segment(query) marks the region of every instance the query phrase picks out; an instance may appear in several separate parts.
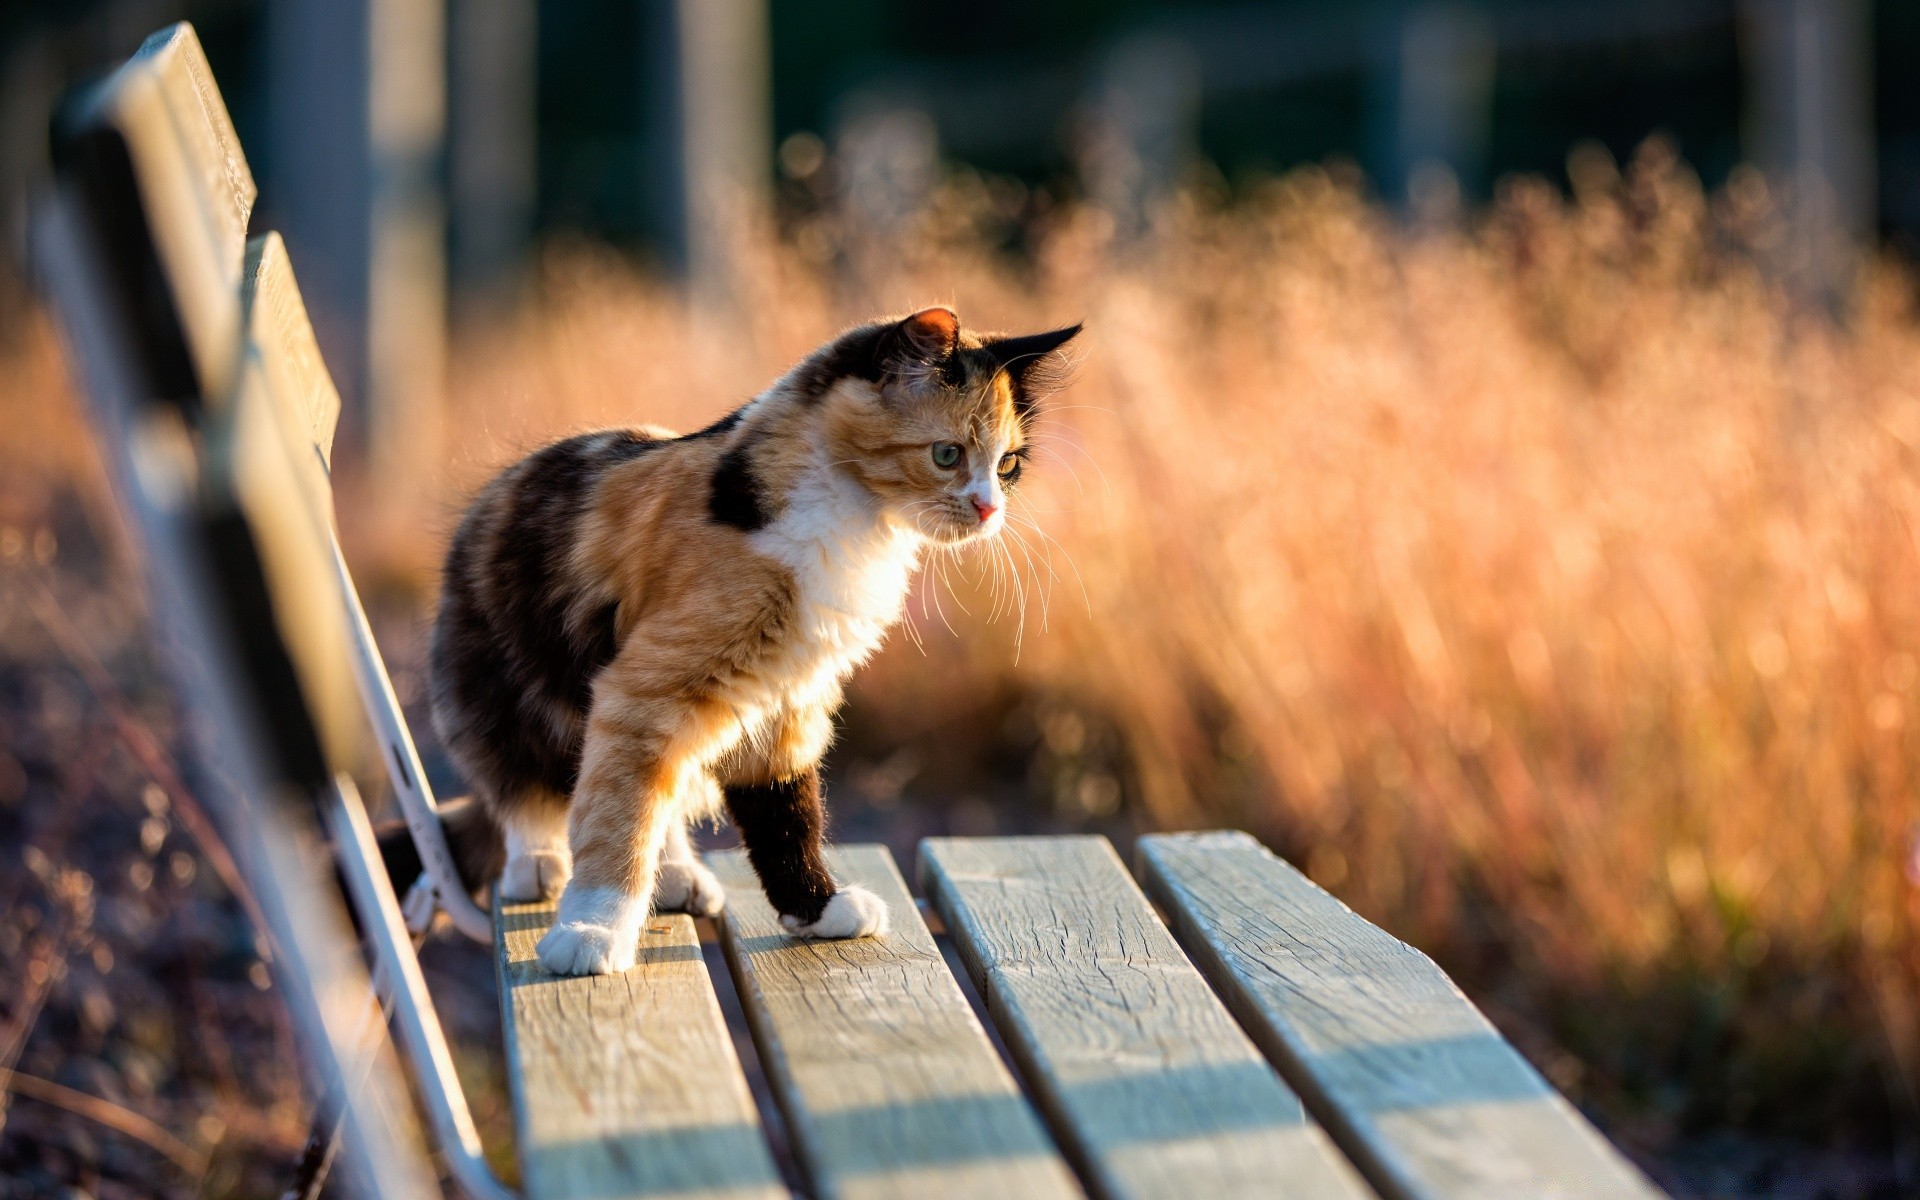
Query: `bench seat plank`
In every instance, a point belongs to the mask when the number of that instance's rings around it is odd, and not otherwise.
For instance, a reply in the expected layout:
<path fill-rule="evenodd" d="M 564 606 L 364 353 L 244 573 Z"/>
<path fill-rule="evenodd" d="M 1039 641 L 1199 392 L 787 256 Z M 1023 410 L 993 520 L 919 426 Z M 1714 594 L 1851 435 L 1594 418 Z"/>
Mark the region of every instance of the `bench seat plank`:
<path fill-rule="evenodd" d="M 1104 1197 L 1159 1197 L 1195 1200 L 1274 1196 L 1353 1197 L 1369 1193 L 1244 1034 L 1153 912 L 1106 839 L 1097 837 L 926 840 L 919 858 L 922 888 L 938 908 L 1027 1082 L 1091 1190 Z"/>
<path fill-rule="evenodd" d="M 681 1200 L 787 1200 L 705 966 L 693 922 L 683 914 L 651 918 L 643 931 L 637 967 L 623 974 L 567 978 L 550 975 L 538 966 L 534 948 L 552 921 L 554 905 L 502 904 L 496 909 L 496 948 L 508 1066 L 525 1194 L 532 1200 L 669 1196 Z"/>
<path fill-rule="evenodd" d="M 1079 1197 L 1081 1191 L 989 1040 L 916 908 L 888 851 L 879 845 L 829 849 L 830 868 L 841 882 L 863 884 L 890 905 L 893 929 L 887 938 L 809 942 L 786 935 L 741 850 L 712 853 L 707 860 L 729 890 L 722 939 L 765 1068 L 782 1107 L 797 1156 L 820 1197 L 869 1200 L 978 1196 Z"/>
<path fill-rule="evenodd" d="M 1639 1197 L 1659 1194 L 1513 1049 L 1429 957 L 1371 925 L 1243 832 L 1148 836 L 1137 845 L 1140 875 L 1198 961 L 1267 1054 L 1382 1194 L 1394 1197 Z"/>

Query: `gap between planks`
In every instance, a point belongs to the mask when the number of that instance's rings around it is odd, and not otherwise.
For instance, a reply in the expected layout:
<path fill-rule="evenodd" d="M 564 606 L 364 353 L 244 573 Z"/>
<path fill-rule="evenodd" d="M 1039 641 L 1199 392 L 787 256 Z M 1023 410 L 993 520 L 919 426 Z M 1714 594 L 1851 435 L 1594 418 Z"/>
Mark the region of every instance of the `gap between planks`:
<path fill-rule="evenodd" d="M 524 1188 L 529 1200 L 667 1196 L 680 1200 L 788 1200 L 717 1000 L 691 917 L 677 914 L 653 916 L 644 927 L 637 968 L 619 975 L 560 977 L 545 973 L 535 960 L 535 945 L 552 921 L 554 905 L 497 905 L 495 929 L 505 1047 Z"/>
<path fill-rule="evenodd" d="M 1561 1197 L 1648 1197 L 1660 1194 L 1527 1063 L 1429 957 L 1373 926 L 1243 832 L 1143 836 L 1136 849 L 1140 875 L 1204 970 L 1269 1057 L 1382 1195 L 1399 1200 Z"/>
<path fill-rule="evenodd" d="M 779 1102 L 797 1156 L 817 1196 L 864 1200 L 983 1196 L 1076 1197 L 1080 1189 L 996 1051 L 883 846 L 838 846 L 827 853 L 836 878 L 868 887 L 890 906 L 893 928 L 887 938 L 813 942 L 785 934 L 741 851 L 713 852 L 707 860 L 730 891 L 720 933 L 761 1062 Z"/>
<path fill-rule="evenodd" d="M 939 910 L 1037 1102 L 1091 1191 L 1102 1197 L 1264 1197 L 1277 1194 L 1358 1198 L 1369 1193 L 1245 1035 L 1160 922 L 1104 837 L 929 839 L 921 845 L 919 869 L 923 889 Z"/>

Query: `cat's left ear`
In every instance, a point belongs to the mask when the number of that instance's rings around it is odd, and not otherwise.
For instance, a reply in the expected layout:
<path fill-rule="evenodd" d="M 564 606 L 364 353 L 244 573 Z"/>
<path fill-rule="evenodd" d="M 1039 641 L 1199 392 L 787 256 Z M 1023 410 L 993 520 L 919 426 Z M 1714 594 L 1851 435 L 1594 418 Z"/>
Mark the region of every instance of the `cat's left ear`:
<path fill-rule="evenodd" d="M 982 342 L 982 348 L 1009 377 L 1016 407 L 1023 417 L 1030 411 L 1040 394 L 1044 393 L 1063 373 L 1058 351 L 1082 331 L 1084 325 L 1078 324 L 1047 332 L 1017 337 L 996 338 Z"/>

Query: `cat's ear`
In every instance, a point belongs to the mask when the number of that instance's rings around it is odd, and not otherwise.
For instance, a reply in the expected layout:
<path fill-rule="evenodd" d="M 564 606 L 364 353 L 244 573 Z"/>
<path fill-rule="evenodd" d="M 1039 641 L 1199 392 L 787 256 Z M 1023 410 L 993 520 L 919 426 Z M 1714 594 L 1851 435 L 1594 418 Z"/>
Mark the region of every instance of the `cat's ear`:
<path fill-rule="evenodd" d="M 872 323 L 847 331 L 803 362 L 792 377 L 792 385 L 804 399 L 811 400 L 825 394 L 838 379 L 853 377 L 879 384 L 889 377 L 926 373 L 931 369 L 944 375 L 949 369 L 959 341 L 959 318 L 950 308 L 938 307 L 920 311 L 900 320 Z"/>
<path fill-rule="evenodd" d="M 1027 414 L 1040 396 L 1060 382 L 1065 369 L 1058 351 L 1082 331 L 1084 325 L 1077 323 L 1068 327 L 1031 335 L 990 339 L 983 342 L 982 348 L 1009 378 L 1016 407 L 1023 417 Z"/>
<path fill-rule="evenodd" d="M 905 357 L 922 362 L 942 362 L 950 358 L 958 346 L 960 325 L 958 315 L 951 309 L 944 307 L 932 307 L 910 315 L 898 323 L 895 332 L 895 349 Z"/>
<path fill-rule="evenodd" d="M 889 378 L 906 382 L 911 389 L 932 381 L 953 381 L 955 360 L 960 335 L 959 318 L 954 311 L 941 306 L 919 311 L 883 328 L 877 340 L 871 378 L 877 381 Z"/>

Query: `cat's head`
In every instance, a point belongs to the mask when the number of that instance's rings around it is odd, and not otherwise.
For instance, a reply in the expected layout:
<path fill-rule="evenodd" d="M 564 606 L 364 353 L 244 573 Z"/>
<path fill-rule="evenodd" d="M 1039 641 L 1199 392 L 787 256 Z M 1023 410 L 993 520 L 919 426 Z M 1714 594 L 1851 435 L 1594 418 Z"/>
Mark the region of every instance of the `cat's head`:
<path fill-rule="evenodd" d="M 827 447 L 837 465 L 881 500 L 895 520 L 938 542 L 955 543 L 996 534 L 1005 522 L 1009 491 L 1017 485 L 1030 453 L 1030 428 L 1043 395 L 1064 375 L 1060 349 L 1081 330 L 1079 325 L 1027 336 L 980 335 L 964 331 L 952 309 L 938 307 L 852 330 L 811 357 L 796 374 L 799 387 L 822 405 Z"/>

